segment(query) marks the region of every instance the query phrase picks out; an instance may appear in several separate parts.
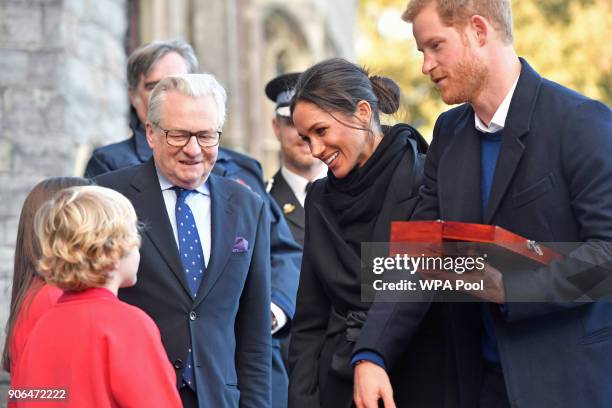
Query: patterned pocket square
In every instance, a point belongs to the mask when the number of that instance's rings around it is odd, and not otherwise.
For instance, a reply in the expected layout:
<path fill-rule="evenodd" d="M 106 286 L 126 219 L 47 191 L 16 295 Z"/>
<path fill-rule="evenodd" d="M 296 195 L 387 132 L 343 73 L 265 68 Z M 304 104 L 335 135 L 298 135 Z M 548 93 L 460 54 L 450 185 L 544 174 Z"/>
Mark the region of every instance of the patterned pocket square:
<path fill-rule="evenodd" d="M 236 253 L 249 251 L 248 250 L 248 241 L 243 237 L 239 236 L 235 238 L 235 240 L 234 244 L 232 248 L 232 252 Z"/>

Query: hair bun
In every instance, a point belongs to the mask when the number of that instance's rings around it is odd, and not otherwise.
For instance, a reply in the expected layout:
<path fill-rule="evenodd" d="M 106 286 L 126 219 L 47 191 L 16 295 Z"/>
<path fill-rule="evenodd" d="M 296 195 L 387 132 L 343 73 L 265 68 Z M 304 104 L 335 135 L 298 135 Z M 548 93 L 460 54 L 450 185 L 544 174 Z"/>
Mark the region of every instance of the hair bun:
<path fill-rule="evenodd" d="M 400 103 L 400 89 L 396 82 L 389 78 L 382 76 L 374 75 L 369 77 L 369 79 L 373 87 L 373 90 L 379 101 L 379 110 L 384 113 L 389 114 L 393 114 L 399 109 Z"/>

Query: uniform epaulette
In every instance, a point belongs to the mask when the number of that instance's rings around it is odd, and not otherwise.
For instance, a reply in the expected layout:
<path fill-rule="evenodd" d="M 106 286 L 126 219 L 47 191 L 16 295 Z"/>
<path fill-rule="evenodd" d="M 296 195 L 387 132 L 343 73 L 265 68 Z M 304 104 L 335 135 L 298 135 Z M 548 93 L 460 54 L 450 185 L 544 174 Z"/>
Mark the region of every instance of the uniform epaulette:
<path fill-rule="evenodd" d="M 270 192 L 273 187 L 274 183 L 274 178 L 270 178 L 266 181 L 265 186 L 265 190 L 267 193 L 271 193 Z"/>

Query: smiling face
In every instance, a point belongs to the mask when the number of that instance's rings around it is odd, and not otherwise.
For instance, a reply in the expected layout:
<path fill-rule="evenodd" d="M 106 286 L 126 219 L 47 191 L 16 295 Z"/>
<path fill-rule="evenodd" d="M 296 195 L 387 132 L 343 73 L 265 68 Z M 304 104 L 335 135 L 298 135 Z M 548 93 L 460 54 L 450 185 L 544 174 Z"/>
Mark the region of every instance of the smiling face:
<path fill-rule="evenodd" d="M 294 124 L 300 136 L 309 146 L 312 155 L 325 163 L 332 172 L 336 178 L 344 178 L 357 166 L 363 166 L 375 149 L 380 141 L 380 137 L 375 137 L 371 131 L 367 130 L 371 115 L 368 102 L 363 101 L 359 103 L 357 110 L 353 116 L 348 116 L 338 112 L 328 113 L 312 103 L 304 101 L 298 101 L 294 107 L 293 116 Z M 363 104 L 367 104 L 366 108 Z"/>
<path fill-rule="evenodd" d="M 204 148 L 199 146 L 195 137 L 191 137 L 186 145 L 181 148 L 168 145 L 165 134 L 160 128 L 171 130 L 185 130 L 193 133 L 203 131 L 211 133 L 220 130 L 217 121 L 217 108 L 212 96 L 196 98 L 188 96 L 176 91 L 168 91 L 159 108 L 159 127 L 149 122 L 146 123 L 147 141 L 152 149 L 155 162 L 162 174 L 174 185 L 187 189 L 195 189 L 206 181 L 216 161 L 218 152 L 218 146 Z"/>
<path fill-rule="evenodd" d="M 443 24 L 436 10 L 436 2 L 431 2 L 413 19 L 413 32 L 418 48 L 423 54 L 423 63 L 422 70 L 423 74 L 428 75 L 436 85 L 444 102 L 448 104 L 454 104 L 474 101 L 485 87 L 488 79 L 488 69 L 476 52 L 476 48 L 464 31 Z"/>

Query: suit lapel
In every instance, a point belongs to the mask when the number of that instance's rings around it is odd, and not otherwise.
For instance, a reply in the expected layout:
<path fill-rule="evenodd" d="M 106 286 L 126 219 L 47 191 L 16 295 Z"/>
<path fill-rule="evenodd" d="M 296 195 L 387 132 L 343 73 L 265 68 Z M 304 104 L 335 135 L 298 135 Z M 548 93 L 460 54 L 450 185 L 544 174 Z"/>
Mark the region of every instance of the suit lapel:
<path fill-rule="evenodd" d="M 480 140 L 475 130 L 474 123 L 474 111 L 468 106 L 465 111 L 454 124 L 454 134 L 446 151 L 439 159 L 438 180 L 440 216 L 443 220 L 452 221 L 482 222 L 481 207 L 481 165 L 480 159 L 481 151 Z"/>
<path fill-rule="evenodd" d="M 493 180 L 486 213 L 484 219 L 484 224 L 489 224 L 502 200 L 517 168 L 524 151 L 524 145 L 519 139 L 519 135 L 515 134 L 511 134 L 504 129 L 502 140 Z"/>
<path fill-rule="evenodd" d="M 200 304 L 210 291 L 219 277 L 222 273 L 231 254 L 236 236 L 237 221 L 235 215 L 235 203 L 231 201 L 232 194 L 223 188 L 220 178 L 212 174 L 209 177 L 209 182 L 211 197 L 211 255 L 203 278 L 194 303 L 194 307 Z"/>
<path fill-rule="evenodd" d="M 188 295 L 190 292 L 185 277 L 173 231 L 168 216 L 153 160 L 151 158 L 131 180 L 131 185 L 136 192 L 133 198 L 134 207 L 138 209 L 139 218 L 145 225 L 144 232 L 150 239 Z"/>
<path fill-rule="evenodd" d="M 504 196 L 513 178 L 524 151 L 525 147 L 521 139 L 529 133 L 531 119 L 542 78 L 521 58 L 522 69 L 518 83 L 511 101 L 503 132 L 502 141 L 495 171 L 487 209 L 484 219 L 484 223 L 490 223 Z"/>
<path fill-rule="evenodd" d="M 297 198 L 280 172 L 275 173 L 274 180 L 273 189 L 271 193 L 279 205 L 283 210 L 286 219 L 300 228 L 305 229 L 305 211 L 299 202 Z M 285 204 L 289 204 L 294 206 L 293 210 L 287 213 L 285 211 Z"/>

